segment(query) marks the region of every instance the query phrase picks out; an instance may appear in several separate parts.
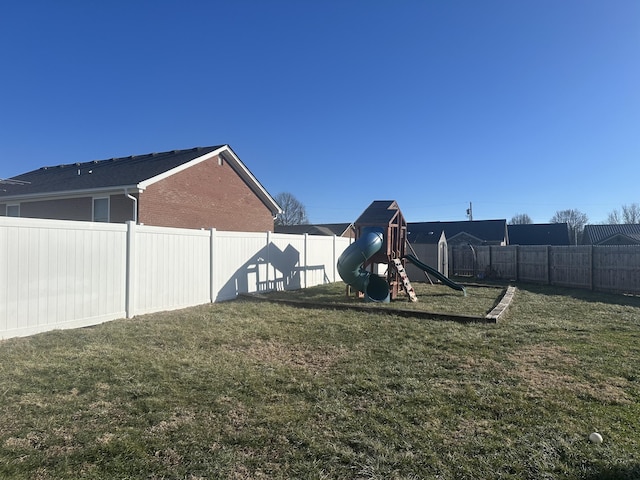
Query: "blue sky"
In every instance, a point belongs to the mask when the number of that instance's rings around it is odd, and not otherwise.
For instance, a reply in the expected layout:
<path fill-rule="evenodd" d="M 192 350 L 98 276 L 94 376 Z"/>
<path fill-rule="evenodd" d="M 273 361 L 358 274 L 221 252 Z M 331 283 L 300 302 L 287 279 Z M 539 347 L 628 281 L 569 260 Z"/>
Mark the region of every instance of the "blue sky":
<path fill-rule="evenodd" d="M 45 166 L 228 143 L 270 193 L 290 192 L 305 205 L 312 223 L 353 221 L 373 200 L 396 200 L 408 221 L 464 220 L 469 201 L 473 203 L 474 219 L 510 218 L 524 212 L 536 222 L 547 222 L 557 210 L 577 209 L 587 214 L 591 223 L 602 223 L 612 210 L 640 200 L 640 2 L 636 0 L 388 0 L 321 0 L 148 1 L 24 0 L 0 5 L 0 179 Z"/>

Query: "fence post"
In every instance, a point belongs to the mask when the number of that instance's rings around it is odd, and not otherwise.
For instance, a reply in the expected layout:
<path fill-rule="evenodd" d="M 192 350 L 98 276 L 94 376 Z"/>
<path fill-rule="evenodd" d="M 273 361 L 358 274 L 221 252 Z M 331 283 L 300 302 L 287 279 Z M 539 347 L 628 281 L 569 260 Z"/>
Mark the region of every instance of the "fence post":
<path fill-rule="evenodd" d="M 126 246 L 126 258 L 125 305 L 126 318 L 133 318 L 135 311 L 135 298 L 136 276 L 135 266 L 136 254 L 136 223 L 132 221 L 127 221 Z"/>
<path fill-rule="evenodd" d="M 307 273 L 308 263 L 307 259 L 308 243 L 309 234 L 305 232 L 304 237 L 304 250 L 303 255 L 304 271 L 303 288 L 307 289 Z"/>
<path fill-rule="evenodd" d="M 336 256 L 337 250 L 337 235 L 333 234 L 333 252 L 332 257 L 333 261 L 332 272 L 332 282 L 336 282 L 336 278 L 337 260 Z"/>
<path fill-rule="evenodd" d="M 590 290 L 594 290 L 594 260 L 593 255 L 594 251 L 593 244 L 591 244 L 590 247 L 589 251 L 590 263 Z"/>
<path fill-rule="evenodd" d="M 215 302 L 217 295 L 216 281 L 215 274 L 216 262 L 214 257 L 217 250 L 216 239 L 217 241 L 216 228 L 211 228 L 210 231 L 210 296 L 210 302 L 213 303 Z"/>
<path fill-rule="evenodd" d="M 270 284 L 270 277 L 271 269 L 270 254 L 272 239 L 271 237 L 272 233 L 271 231 L 267 231 L 266 234 L 266 277 L 265 281 L 266 281 L 265 287 L 266 291 L 275 290 L 275 285 L 272 287 Z M 258 273 L 259 275 L 259 268 Z"/>
<path fill-rule="evenodd" d="M 547 276 L 547 280 L 546 284 L 549 285 L 551 284 L 551 254 L 550 256 L 551 247 L 549 244 L 546 249 Z"/>

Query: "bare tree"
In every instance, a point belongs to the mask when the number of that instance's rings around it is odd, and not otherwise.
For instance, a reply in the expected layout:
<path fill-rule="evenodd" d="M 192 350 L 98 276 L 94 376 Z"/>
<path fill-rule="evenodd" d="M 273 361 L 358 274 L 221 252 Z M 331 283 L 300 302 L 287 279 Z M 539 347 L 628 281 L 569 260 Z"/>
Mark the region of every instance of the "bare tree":
<path fill-rule="evenodd" d="M 277 194 L 274 198 L 282 209 L 283 213 L 279 214 L 275 221 L 275 225 L 293 225 L 308 224 L 309 222 L 307 216 L 306 209 L 302 203 L 294 196 L 290 193 L 285 192 Z"/>
<path fill-rule="evenodd" d="M 622 223 L 621 220 L 620 213 L 618 210 L 614 210 L 608 214 L 607 221 L 606 223 L 611 225 L 614 224 L 618 224 Z"/>
<path fill-rule="evenodd" d="M 550 221 L 552 223 L 568 223 L 570 238 L 573 244 L 577 245 L 585 226 L 588 222 L 588 218 L 587 215 L 575 209 L 571 209 L 569 210 L 557 211 Z"/>
<path fill-rule="evenodd" d="M 640 224 L 640 204 L 635 203 L 628 205 L 622 205 L 622 214 L 619 210 L 614 210 L 610 212 L 607 219 L 609 224 Z"/>
<path fill-rule="evenodd" d="M 524 213 L 526 214 L 517 214 L 512 217 L 509 223 L 511 225 L 532 224 L 533 222 L 531 218 L 528 214 Z"/>

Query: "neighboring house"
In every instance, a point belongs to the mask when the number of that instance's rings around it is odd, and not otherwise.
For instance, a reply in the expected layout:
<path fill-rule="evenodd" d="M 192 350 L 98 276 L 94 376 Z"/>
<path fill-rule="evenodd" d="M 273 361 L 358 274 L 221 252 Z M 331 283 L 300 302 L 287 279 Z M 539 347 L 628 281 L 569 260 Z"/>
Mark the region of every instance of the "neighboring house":
<path fill-rule="evenodd" d="M 335 236 L 350 238 L 354 238 L 354 231 L 353 224 L 349 223 L 332 223 L 330 224 L 316 224 L 286 225 L 275 225 L 274 230 L 275 233 L 300 234 L 321 235 L 328 236 Z"/>
<path fill-rule="evenodd" d="M 614 224 L 612 225 L 586 225 L 583 232 L 581 244 L 585 245 L 640 245 L 640 224 Z"/>
<path fill-rule="evenodd" d="M 567 223 L 550 223 L 546 224 L 528 224 L 508 225 L 509 245 L 542 245 L 565 246 L 570 245 L 569 234 L 569 228 Z"/>
<path fill-rule="evenodd" d="M 79 163 L 45 167 L 14 177 L 0 186 L 0 215 L 40 218 L 121 223 L 132 220 L 142 224 L 183 228 L 211 228 L 234 231 L 273 231 L 275 216 L 283 211 L 228 145 L 220 145 Z"/>
<path fill-rule="evenodd" d="M 506 220 L 500 220 L 461 221 L 455 222 L 416 222 L 407 224 L 409 242 L 414 243 L 420 243 L 421 239 L 427 239 L 429 235 L 437 234 L 440 232 L 444 232 L 448 245 L 472 244 L 473 245 L 509 245 L 509 238 Z"/>

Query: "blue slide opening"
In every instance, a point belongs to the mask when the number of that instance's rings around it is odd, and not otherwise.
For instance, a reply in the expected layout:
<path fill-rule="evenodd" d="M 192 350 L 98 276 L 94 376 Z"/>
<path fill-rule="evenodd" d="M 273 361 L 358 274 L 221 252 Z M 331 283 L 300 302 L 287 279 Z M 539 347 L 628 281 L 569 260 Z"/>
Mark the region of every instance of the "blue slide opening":
<path fill-rule="evenodd" d="M 338 273 L 345 283 L 360 291 L 364 292 L 367 301 L 388 303 L 390 295 L 388 282 L 382 277 L 372 274 L 362 267 L 367 260 L 381 249 L 384 243 L 384 237 L 381 229 L 377 227 L 363 229 L 361 237 L 349 246 L 338 259 L 337 264 Z"/>

